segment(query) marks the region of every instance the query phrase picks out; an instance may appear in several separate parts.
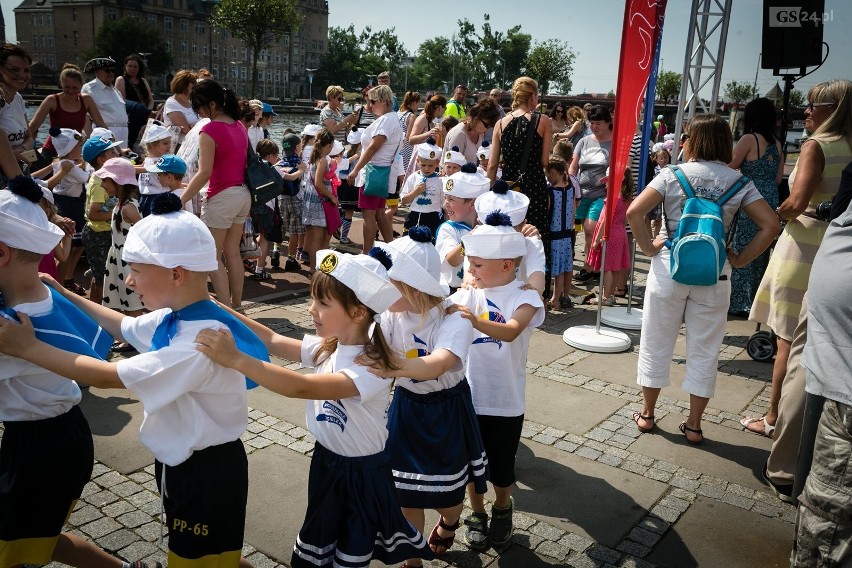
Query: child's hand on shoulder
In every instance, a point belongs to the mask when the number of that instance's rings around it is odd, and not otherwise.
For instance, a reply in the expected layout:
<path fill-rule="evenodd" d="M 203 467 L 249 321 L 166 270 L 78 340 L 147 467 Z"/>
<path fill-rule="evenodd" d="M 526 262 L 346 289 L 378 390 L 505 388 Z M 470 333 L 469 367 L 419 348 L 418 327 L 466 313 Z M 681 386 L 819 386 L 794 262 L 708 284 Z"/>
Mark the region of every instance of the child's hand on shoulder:
<path fill-rule="evenodd" d="M 39 276 L 42 282 L 54 290 L 61 293 L 65 290 L 63 286 L 55 279 L 49 274 L 40 272 Z"/>
<path fill-rule="evenodd" d="M 213 362 L 226 367 L 232 367 L 236 361 L 242 354 L 237 348 L 233 337 L 230 332 L 224 329 L 204 329 L 198 333 L 196 338 L 197 350 L 208 356 Z"/>
<path fill-rule="evenodd" d="M 540 237 L 540 233 L 536 226 L 526 223 L 522 227 L 520 231 L 525 237 L 532 238 Z"/>
<path fill-rule="evenodd" d="M 23 358 L 27 350 L 35 344 L 36 340 L 33 326 L 29 318 L 26 314 L 20 312 L 16 312 L 16 316 L 20 319 L 21 323 L 19 324 L 5 317 L 0 316 L 0 352 L 16 357 Z"/>
<path fill-rule="evenodd" d="M 75 165 L 71 160 L 62 160 L 60 164 L 60 171 L 67 174 Z"/>
<path fill-rule="evenodd" d="M 446 308 L 445 313 L 448 315 L 455 313 L 459 313 L 463 318 L 468 320 L 472 322 L 476 321 L 477 317 L 470 309 L 469 307 L 457 304 L 452 304 Z"/>

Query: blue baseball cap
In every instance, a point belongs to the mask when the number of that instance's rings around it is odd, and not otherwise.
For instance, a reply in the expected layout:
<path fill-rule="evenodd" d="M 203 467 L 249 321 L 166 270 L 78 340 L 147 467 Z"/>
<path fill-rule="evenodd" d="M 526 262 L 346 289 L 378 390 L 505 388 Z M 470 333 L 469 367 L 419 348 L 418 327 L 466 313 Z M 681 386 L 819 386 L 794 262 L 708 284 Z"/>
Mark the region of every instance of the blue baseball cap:
<path fill-rule="evenodd" d="M 100 155 L 108 149 L 120 146 L 121 142 L 112 140 L 100 136 L 90 138 L 83 144 L 82 154 L 85 161 L 91 163 Z"/>
<path fill-rule="evenodd" d="M 154 164 L 146 166 L 146 171 L 153 173 L 170 173 L 182 176 L 186 173 L 187 165 L 183 159 L 173 154 L 165 154 Z"/>
<path fill-rule="evenodd" d="M 263 103 L 262 104 L 262 114 L 270 114 L 277 117 L 277 113 L 275 113 L 271 104 L 265 102 Z"/>

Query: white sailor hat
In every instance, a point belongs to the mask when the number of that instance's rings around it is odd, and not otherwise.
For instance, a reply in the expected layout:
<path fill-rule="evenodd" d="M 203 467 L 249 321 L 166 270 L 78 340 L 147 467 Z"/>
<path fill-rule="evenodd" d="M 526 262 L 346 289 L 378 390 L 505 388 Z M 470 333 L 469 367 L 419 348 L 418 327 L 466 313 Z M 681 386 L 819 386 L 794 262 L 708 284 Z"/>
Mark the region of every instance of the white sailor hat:
<path fill-rule="evenodd" d="M 417 145 L 417 157 L 421 159 L 432 160 L 439 160 L 441 156 L 441 148 L 435 145 L 435 138 L 429 137 L 425 142 Z"/>
<path fill-rule="evenodd" d="M 347 134 L 347 141 L 350 145 L 361 144 L 361 133 L 358 129 L 354 128 Z"/>
<path fill-rule="evenodd" d="M 467 161 L 464 155 L 459 152 L 459 148 L 457 146 L 453 146 L 452 148 L 444 153 L 444 162 L 454 163 L 460 165 L 458 166 L 463 166 Z"/>
<path fill-rule="evenodd" d="M 171 130 L 165 126 L 153 123 L 145 129 L 142 139 L 142 143 L 146 144 L 169 138 L 172 136 Z"/>
<path fill-rule="evenodd" d="M 51 127 L 49 132 L 53 146 L 56 151 L 59 158 L 66 156 L 70 152 L 83 140 L 82 134 L 75 129 Z"/>
<path fill-rule="evenodd" d="M 43 255 L 51 252 L 65 235 L 64 231 L 48 220 L 47 216 L 38 203 L 44 195 L 41 187 L 29 176 L 19 175 L 9 180 L 7 188 L 0 191 L 0 241 L 10 247 Z"/>
<path fill-rule="evenodd" d="M 455 173 L 444 180 L 444 189 L 445 195 L 456 198 L 475 199 L 489 190 L 490 180 L 485 176 L 478 172 L 476 165 L 471 162 L 462 166 L 461 171 Z"/>
<path fill-rule="evenodd" d="M 487 141 L 483 141 L 481 145 L 477 150 L 477 156 L 479 160 L 483 160 L 490 159 L 491 149 L 491 144 Z"/>
<path fill-rule="evenodd" d="M 317 262 L 316 267 L 319 271 L 334 278 L 350 289 L 361 302 L 377 314 L 381 314 L 401 297 L 400 292 L 389 282 L 387 270 L 392 267 L 393 263 L 386 252 L 380 248 L 374 247 L 367 255 L 363 254 L 353 255 L 328 249 L 317 251 L 316 256 Z"/>
<path fill-rule="evenodd" d="M 525 237 L 513 228 L 508 215 L 497 210 L 490 213 L 486 216 L 485 223 L 476 227 L 469 233 L 462 237 L 462 241 L 465 255 L 487 259 L 501 259 L 516 258 L 522 256 L 526 253 Z"/>
<path fill-rule="evenodd" d="M 443 297 L 449 294 L 449 287 L 440 283 L 440 269 L 441 261 L 440 256 L 432 242 L 432 232 L 427 226 L 418 225 L 411 228 L 407 236 L 395 239 L 386 245 L 381 243 L 377 245 L 387 251 L 391 257 L 393 264 L 388 271 L 388 275 L 391 279 L 403 282 L 416 289 L 435 297 Z"/>
<path fill-rule="evenodd" d="M 171 192 L 158 195 L 154 199 L 152 213 L 134 224 L 129 231 L 122 252 L 122 259 L 128 263 L 150 264 L 170 269 L 180 267 L 193 272 L 212 272 L 218 269 L 218 261 L 215 242 L 207 226 L 195 215 L 183 209 L 179 197 Z"/>
<path fill-rule="evenodd" d="M 480 223 L 484 223 L 487 215 L 498 209 L 510 217 L 512 226 L 517 226 L 524 222 L 530 202 L 530 198 L 518 191 L 510 191 L 507 183 L 502 180 L 497 180 L 490 191 L 483 194 L 476 199 L 475 206 Z"/>
<path fill-rule="evenodd" d="M 328 156 L 335 156 L 342 153 L 344 149 L 343 145 L 339 140 L 335 139 L 331 149 Z"/>
<path fill-rule="evenodd" d="M 301 133 L 302 136 L 310 136 L 314 137 L 318 134 L 321 129 L 321 126 L 317 124 L 306 124 L 303 129 Z"/>

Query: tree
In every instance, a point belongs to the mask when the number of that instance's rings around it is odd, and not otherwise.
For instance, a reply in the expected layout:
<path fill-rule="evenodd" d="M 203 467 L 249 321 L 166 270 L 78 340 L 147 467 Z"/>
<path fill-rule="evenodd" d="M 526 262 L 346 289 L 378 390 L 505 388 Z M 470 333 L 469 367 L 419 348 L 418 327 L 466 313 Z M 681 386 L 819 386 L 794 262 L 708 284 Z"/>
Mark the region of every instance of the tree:
<path fill-rule="evenodd" d="M 542 94 L 549 92 L 552 83 L 562 92 L 569 92 L 572 86 L 571 75 L 576 54 L 572 51 L 566 42 L 554 39 L 550 39 L 542 42 L 538 42 L 528 55 L 525 66 L 527 75 L 537 80 Z"/>
<path fill-rule="evenodd" d="M 252 50 L 251 96 L 256 94 L 257 72 L 257 63 L 261 50 L 270 44 L 276 43 L 283 38 L 286 33 L 296 31 L 302 23 L 302 17 L 296 10 L 296 0 L 221 0 L 213 11 L 210 22 L 215 28 L 228 31 L 236 38 L 241 40 Z"/>
<path fill-rule="evenodd" d="M 725 95 L 731 102 L 735 104 L 737 108 L 743 103 L 753 98 L 753 88 L 751 84 L 745 82 L 731 81 L 725 85 Z"/>
<path fill-rule="evenodd" d="M 316 81 L 321 85 L 339 84 L 350 90 L 361 90 L 370 75 L 377 75 L 384 71 L 390 71 L 392 78 L 392 85 L 399 84 L 397 79 L 404 71 L 401 66 L 402 59 L 409 55 L 397 36 L 394 28 L 373 32 L 371 27 L 366 27 L 361 33 L 356 35 L 354 25 L 350 24 L 347 28 L 333 27 L 329 29 L 328 47 L 321 59 L 316 76 Z"/>
<path fill-rule="evenodd" d="M 790 108 L 795 108 L 803 106 L 805 100 L 805 96 L 802 92 L 797 89 L 792 89 L 790 95 L 789 104 Z"/>
<path fill-rule="evenodd" d="M 450 48 L 451 39 L 444 36 L 428 39 L 421 43 L 417 51 L 417 56 L 414 64 L 409 71 L 409 81 L 410 87 L 425 90 L 439 90 L 443 81 L 450 82 L 452 75 L 452 62 Z"/>
<path fill-rule="evenodd" d="M 455 74 L 459 82 L 465 81 L 470 90 L 488 89 L 498 86 L 505 88 L 512 77 L 518 76 L 529 52 L 531 36 L 520 32 L 522 26 L 515 26 L 504 32 L 494 31 L 490 25 L 490 14 L 484 14 L 480 32 L 467 18 L 458 21 L 459 29 L 458 34 L 454 36 L 452 46 Z"/>
<path fill-rule="evenodd" d="M 106 20 L 96 34 L 92 50 L 83 56 L 87 59 L 98 57 L 110 56 L 120 65 L 126 56 L 135 53 L 147 53 L 146 59 L 149 72 L 154 74 L 165 72 L 172 65 L 173 59 L 159 30 L 138 19 L 127 17 L 112 21 Z"/>
<path fill-rule="evenodd" d="M 656 86 L 656 97 L 665 104 L 671 100 L 676 99 L 679 95 L 681 88 L 682 74 L 672 71 L 662 71 L 658 76 Z"/>

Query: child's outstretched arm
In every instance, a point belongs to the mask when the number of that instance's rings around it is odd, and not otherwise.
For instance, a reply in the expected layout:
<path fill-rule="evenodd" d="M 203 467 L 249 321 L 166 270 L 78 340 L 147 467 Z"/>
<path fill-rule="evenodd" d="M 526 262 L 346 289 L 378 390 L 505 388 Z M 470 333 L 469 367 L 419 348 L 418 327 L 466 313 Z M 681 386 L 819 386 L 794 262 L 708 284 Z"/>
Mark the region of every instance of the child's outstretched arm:
<path fill-rule="evenodd" d="M 217 302 L 219 306 L 237 318 L 251 330 L 264 343 L 271 355 L 284 359 L 292 361 L 301 361 L 301 349 L 302 341 L 279 334 L 262 324 L 255 321 L 241 313 L 235 311 L 229 307 Z"/>
<path fill-rule="evenodd" d="M 25 360 L 69 379 L 99 388 L 125 388 L 118 375 L 116 364 L 59 349 L 36 339 L 31 321 L 27 315 L 19 312 L 17 316 L 21 321 L 21 325 L 0 316 L 0 352 Z"/>
<path fill-rule="evenodd" d="M 395 362 L 400 368 L 392 370 L 387 370 L 377 366 L 372 366 L 370 370 L 378 376 L 388 378 L 403 377 L 421 381 L 433 380 L 457 366 L 461 359 L 448 349 L 437 349 L 427 356 L 408 359 L 399 359 Z"/>
<path fill-rule="evenodd" d="M 218 364 L 238 371 L 273 392 L 292 398 L 311 399 L 315 400 L 349 398 L 360 394 L 353 380 L 346 373 L 303 374 L 256 359 L 239 351 L 230 333 L 224 330 L 207 329 L 200 331 L 196 339 L 197 349 Z"/>
<path fill-rule="evenodd" d="M 508 320 L 504 323 L 495 322 L 478 317 L 466 306 L 456 304 L 448 306 L 445 312 L 450 313 L 459 312 L 462 317 L 470 321 L 474 329 L 494 339 L 502 341 L 513 341 L 527 328 L 539 308 L 526 304 L 519 306 Z"/>
<path fill-rule="evenodd" d="M 53 278 L 46 274 L 41 274 L 41 280 L 55 290 L 97 322 L 99 326 L 105 330 L 116 339 L 123 339 L 121 331 L 121 321 L 127 316 L 117 311 L 105 306 L 93 302 L 67 290 Z"/>

